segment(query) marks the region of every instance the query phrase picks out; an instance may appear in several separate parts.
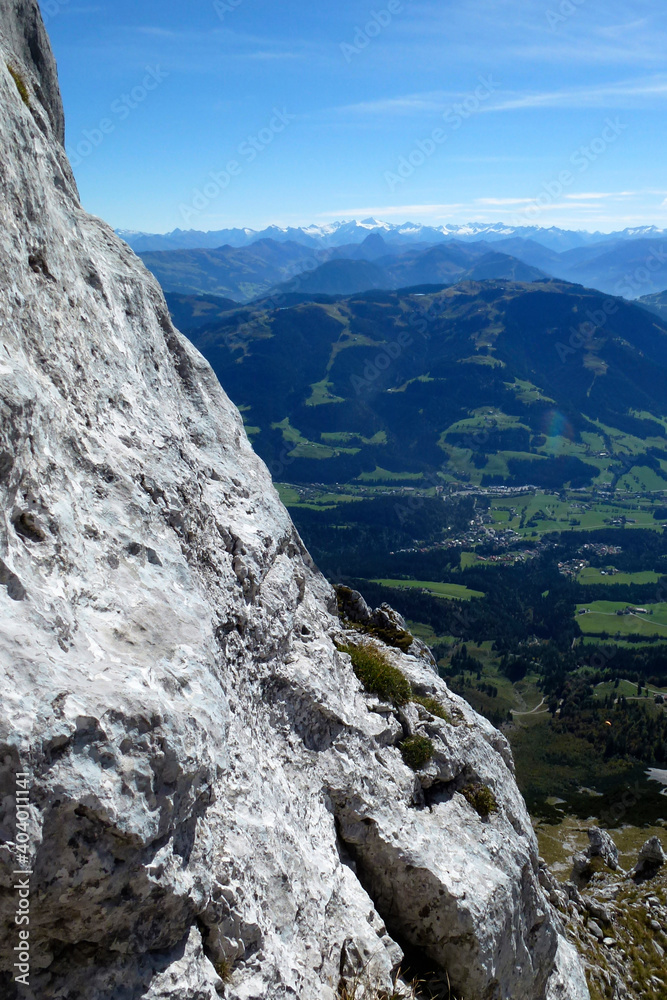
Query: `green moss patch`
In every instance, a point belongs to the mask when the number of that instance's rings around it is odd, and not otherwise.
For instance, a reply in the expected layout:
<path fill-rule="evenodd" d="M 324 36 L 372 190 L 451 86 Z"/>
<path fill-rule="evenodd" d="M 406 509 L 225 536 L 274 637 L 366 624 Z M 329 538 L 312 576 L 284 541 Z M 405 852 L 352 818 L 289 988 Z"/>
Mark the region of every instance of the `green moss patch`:
<path fill-rule="evenodd" d="M 15 83 L 18 91 L 25 105 L 29 108 L 31 107 L 30 97 L 28 89 L 24 79 L 20 73 L 15 68 L 9 64 L 7 64 L 7 68 Z"/>

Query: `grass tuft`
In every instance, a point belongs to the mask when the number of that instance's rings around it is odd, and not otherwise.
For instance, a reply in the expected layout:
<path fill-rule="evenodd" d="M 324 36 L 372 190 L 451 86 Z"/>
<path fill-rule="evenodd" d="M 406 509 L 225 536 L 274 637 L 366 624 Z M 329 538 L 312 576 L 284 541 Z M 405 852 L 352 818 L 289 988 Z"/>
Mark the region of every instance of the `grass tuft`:
<path fill-rule="evenodd" d="M 413 694 L 411 700 L 420 705 L 433 715 L 451 724 L 452 722 L 451 718 L 439 701 L 435 698 L 428 696 L 421 696 Z"/>
<path fill-rule="evenodd" d="M 480 817 L 486 818 L 491 814 L 498 811 L 498 806 L 497 801 L 491 789 L 480 783 L 473 783 L 462 788 L 461 792 L 469 803 L 477 812 Z"/>
<path fill-rule="evenodd" d="M 229 984 L 231 981 L 234 964 L 230 959 L 224 958 L 214 964 L 215 971 L 224 984 Z"/>
<path fill-rule="evenodd" d="M 421 735 L 415 735 L 405 740 L 400 747 L 403 758 L 406 764 L 414 770 L 419 770 L 432 759 L 434 752 L 434 743 L 428 738 Z"/>
<path fill-rule="evenodd" d="M 412 698 L 412 690 L 409 682 L 401 672 L 391 664 L 383 653 L 371 646 L 357 645 L 339 646 L 340 651 L 350 655 L 354 672 L 367 692 L 374 694 L 398 707 L 406 704 Z"/>
<path fill-rule="evenodd" d="M 25 105 L 29 108 L 31 108 L 30 95 L 24 79 L 20 73 L 11 65 L 7 63 L 7 68 L 15 83 L 18 91 Z"/>

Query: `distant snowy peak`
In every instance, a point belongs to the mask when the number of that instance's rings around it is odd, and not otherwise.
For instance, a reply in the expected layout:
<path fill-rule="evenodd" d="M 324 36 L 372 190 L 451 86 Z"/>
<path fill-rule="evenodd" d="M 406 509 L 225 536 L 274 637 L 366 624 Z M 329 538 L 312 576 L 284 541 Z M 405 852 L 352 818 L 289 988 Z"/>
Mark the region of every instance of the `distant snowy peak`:
<path fill-rule="evenodd" d="M 390 244 L 439 243 L 455 240 L 492 242 L 514 237 L 532 240 L 558 252 L 595 244 L 666 236 L 667 231 L 653 226 L 627 228 L 621 232 L 609 233 L 564 230 L 556 227 L 524 226 L 517 227 L 501 223 L 486 223 L 446 224 L 438 227 L 412 222 L 393 224 L 370 217 L 362 220 L 341 220 L 328 223 L 286 228 L 273 225 L 261 231 L 243 228 L 204 232 L 194 230 L 184 231 L 178 229 L 166 234 L 152 234 L 126 229 L 116 230 L 117 234 L 137 252 L 180 249 L 215 248 L 225 245 L 244 247 L 263 239 L 272 239 L 278 242 L 291 241 L 324 248 L 360 243 L 371 233 L 380 233 Z"/>

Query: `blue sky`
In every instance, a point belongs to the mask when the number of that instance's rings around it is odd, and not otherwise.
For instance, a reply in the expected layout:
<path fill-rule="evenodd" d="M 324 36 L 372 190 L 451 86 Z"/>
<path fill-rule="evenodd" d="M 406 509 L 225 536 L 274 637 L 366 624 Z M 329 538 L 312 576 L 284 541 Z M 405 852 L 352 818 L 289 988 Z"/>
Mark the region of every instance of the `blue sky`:
<path fill-rule="evenodd" d="M 299 0 L 117 0 L 113 3 L 41 0 L 58 63 L 67 117 L 67 141 L 85 207 L 117 227 L 159 232 L 175 228 L 218 229 L 234 226 L 297 225 L 372 215 L 394 222 L 458 223 L 472 220 L 607 230 L 645 224 L 667 225 L 666 87 L 667 11 L 662 0 L 381 0 L 338 0 L 334 3 Z"/>

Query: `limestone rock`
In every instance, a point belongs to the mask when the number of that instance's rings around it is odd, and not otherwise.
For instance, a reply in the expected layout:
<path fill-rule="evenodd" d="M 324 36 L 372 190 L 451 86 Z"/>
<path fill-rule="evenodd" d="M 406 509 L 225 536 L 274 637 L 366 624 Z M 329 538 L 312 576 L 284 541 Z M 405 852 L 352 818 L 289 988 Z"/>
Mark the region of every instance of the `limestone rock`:
<path fill-rule="evenodd" d="M 589 867 L 590 859 L 588 853 L 583 851 L 576 853 L 573 858 L 572 878 L 579 878 L 583 877 Z"/>
<path fill-rule="evenodd" d="M 351 622 L 366 625 L 371 623 L 372 619 L 372 613 L 364 598 L 358 591 L 345 587 L 338 587 L 336 590 L 338 600 L 338 604 L 341 616 Z"/>
<path fill-rule="evenodd" d="M 585 879 L 588 874 L 591 858 L 600 857 L 608 868 L 613 871 L 619 870 L 618 859 L 618 850 L 611 835 L 597 827 L 588 828 L 589 846 L 586 850 L 574 855 L 572 877 L 576 879 Z"/>
<path fill-rule="evenodd" d="M 435 670 L 437 666 L 434 656 L 426 643 L 410 634 L 404 618 L 386 603 L 372 611 L 360 593 L 347 587 L 339 586 L 336 590 L 339 612 L 344 620 L 361 626 L 372 634 L 376 634 L 402 648 L 411 655 L 422 658 Z"/>
<path fill-rule="evenodd" d="M 664 851 L 659 837 L 655 836 L 646 841 L 640 850 L 637 862 L 630 873 L 631 877 L 644 875 L 658 870 L 667 860 L 667 856 Z"/>
<path fill-rule="evenodd" d="M 607 866 L 614 871 L 618 868 L 618 849 L 610 834 L 595 826 L 588 829 L 588 835 L 590 843 L 588 851 L 590 857 L 600 856 Z"/>
<path fill-rule="evenodd" d="M 9 1000 L 141 998 L 154 1000 L 276 1000 L 336 1000 L 341 972 L 372 987 L 390 989 L 402 939 L 449 972 L 453 987 L 471 1000 L 586 1000 L 583 972 L 539 883 L 536 842 L 504 737 L 450 692 L 425 659 L 388 650 L 417 690 L 442 700 L 451 722 L 412 707 L 402 714 L 363 692 L 348 659 L 333 643 L 342 636 L 333 592 L 316 570 L 244 432 L 242 421 L 201 356 L 173 329 L 160 288 L 127 246 L 81 209 L 62 145 L 62 113 L 52 58 L 34 0 L 0 0 L 0 497 L 0 993 Z M 16 842 L 15 773 L 30 774 L 31 987 L 13 982 Z M 428 781 L 405 766 L 398 746 L 408 726 L 429 736 L 436 751 Z M 499 809 L 481 818 L 459 790 L 471 781 L 491 788 Z M 25 103 L 7 65 L 21 74 L 30 100 Z"/>

